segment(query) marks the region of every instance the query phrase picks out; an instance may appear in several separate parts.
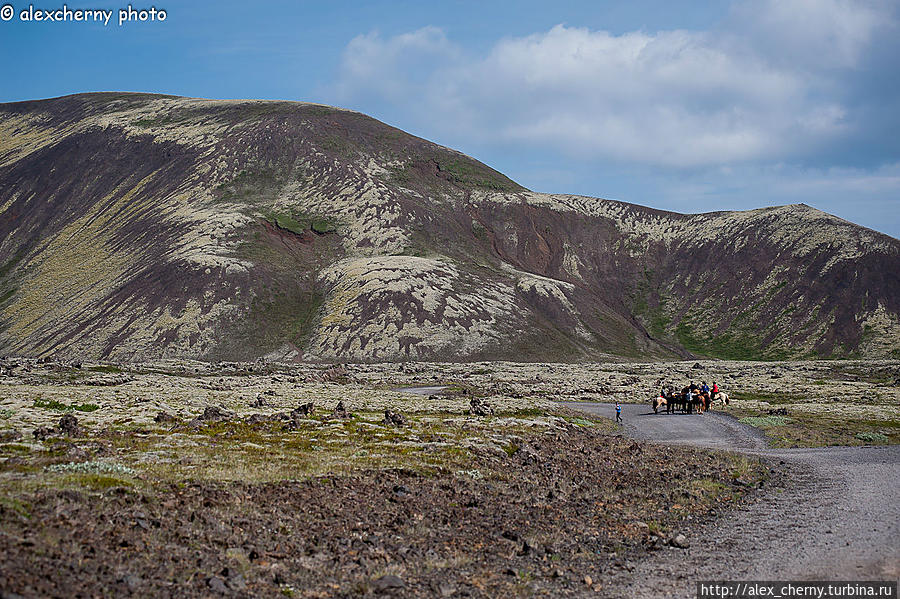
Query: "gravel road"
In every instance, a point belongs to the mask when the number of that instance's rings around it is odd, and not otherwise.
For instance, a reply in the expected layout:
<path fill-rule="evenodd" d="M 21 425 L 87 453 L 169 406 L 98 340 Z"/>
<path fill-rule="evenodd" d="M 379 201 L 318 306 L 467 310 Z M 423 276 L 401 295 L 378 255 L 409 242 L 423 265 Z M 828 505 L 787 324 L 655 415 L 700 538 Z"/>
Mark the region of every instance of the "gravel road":
<path fill-rule="evenodd" d="M 656 415 L 646 405 L 622 404 L 623 431 L 631 437 L 669 444 L 689 444 L 762 456 L 788 471 L 790 480 L 786 488 L 776 489 L 724 517 L 702 525 L 687 533 L 691 545 L 685 549 L 667 547 L 651 559 L 633 564 L 633 570 L 615 575 L 616 589 L 607 589 L 615 597 L 696 597 L 695 582 L 705 580 L 897 580 L 900 576 L 900 446 L 862 447 L 836 447 L 809 449 L 768 449 L 760 432 L 719 411 L 701 415 Z M 614 419 L 614 405 L 608 404 L 571 402 L 565 406 Z"/>

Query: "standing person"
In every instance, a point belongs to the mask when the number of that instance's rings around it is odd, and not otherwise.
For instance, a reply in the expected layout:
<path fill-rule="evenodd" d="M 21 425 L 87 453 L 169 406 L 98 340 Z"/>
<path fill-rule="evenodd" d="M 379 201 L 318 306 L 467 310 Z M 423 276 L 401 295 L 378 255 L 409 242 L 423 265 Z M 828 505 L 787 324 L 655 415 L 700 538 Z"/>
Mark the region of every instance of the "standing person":
<path fill-rule="evenodd" d="M 621 408 L 620 404 L 617 400 L 616 403 L 616 422 L 622 422 L 621 413 Z"/>
<path fill-rule="evenodd" d="M 719 392 L 720 391 L 716 382 L 714 380 L 712 388 L 712 398 L 715 399 L 715 397 Z"/>

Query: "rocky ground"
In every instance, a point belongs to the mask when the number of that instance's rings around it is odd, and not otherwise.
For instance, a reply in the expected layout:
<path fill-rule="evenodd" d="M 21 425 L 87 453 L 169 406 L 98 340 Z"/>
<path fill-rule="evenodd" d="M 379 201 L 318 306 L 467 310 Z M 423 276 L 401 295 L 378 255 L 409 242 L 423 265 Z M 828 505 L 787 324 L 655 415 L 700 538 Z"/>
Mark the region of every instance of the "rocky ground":
<path fill-rule="evenodd" d="M 768 459 L 789 476 L 791 483 L 771 494 L 758 494 L 743 506 L 717 519 L 707 520 L 688 534 L 686 547 L 668 547 L 649 560 L 641 560 L 631 573 L 614 575 L 614 595 L 624 597 L 695 597 L 697 580 L 872 580 L 895 581 L 900 577 L 900 549 L 895 541 L 900 533 L 900 509 L 895 500 L 900 492 L 900 445 L 769 449 L 761 432 L 721 413 L 698 415 L 656 415 L 647 406 L 625 405 L 623 411 L 624 428 L 628 435 L 677 447 L 688 445 L 730 450 Z M 573 405 L 590 414 L 611 415 L 615 405 L 581 402 Z"/>
<path fill-rule="evenodd" d="M 889 444 L 898 422 L 893 381 L 899 363 L 722 364 L 717 362 L 640 365 L 472 364 L 314 365 L 218 364 L 171 362 L 135 365 L 46 363 L 6 359 L 0 365 L 0 588 L 8 596 L 361 596 L 576 596 L 612 593 L 642 565 L 689 542 L 700 528 L 791 483 L 777 465 L 764 458 L 686 448 L 676 451 L 629 439 L 605 418 L 572 412 L 554 400 L 597 397 L 645 401 L 659 378 L 714 377 L 729 390 L 748 389 L 758 397 L 736 400 L 733 407 L 763 410 L 768 385 L 798 384 L 788 409 L 797 413 L 819 400 L 799 391 L 808 387 L 826 397 L 832 387 L 868 386 L 877 401 L 839 404 L 849 412 L 867 414 Z M 428 396 L 393 389 L 429 385 Z"/>

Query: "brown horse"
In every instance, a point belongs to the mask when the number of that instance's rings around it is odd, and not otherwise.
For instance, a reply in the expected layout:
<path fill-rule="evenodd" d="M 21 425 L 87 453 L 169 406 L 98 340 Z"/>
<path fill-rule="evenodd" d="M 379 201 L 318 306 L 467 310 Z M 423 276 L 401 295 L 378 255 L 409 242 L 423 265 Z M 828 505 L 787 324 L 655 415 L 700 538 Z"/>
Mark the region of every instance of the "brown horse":
<path fill-rule="evenodd" d="M 701 414 L 703 410 L 704 411 L 710 411 L 711 407 L 711 397 L 709 392 L 703 392 L 698 395 L 702 403 L 702 407 Z"/>

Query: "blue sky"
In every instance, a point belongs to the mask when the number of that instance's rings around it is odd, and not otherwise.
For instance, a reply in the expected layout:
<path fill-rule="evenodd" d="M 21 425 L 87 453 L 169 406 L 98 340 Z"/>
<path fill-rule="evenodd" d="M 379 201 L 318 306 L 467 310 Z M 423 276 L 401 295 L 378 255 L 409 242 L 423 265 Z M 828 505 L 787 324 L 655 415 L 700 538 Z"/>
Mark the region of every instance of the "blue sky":
<path fill-rule="evenodd" d="M 473 155 L 533 190 L 613 198 L 686 213 L 802 202 L 898 238 L 900 231 L 900 2 L 887 0 L 630 1 L 414 2 L 174 2 L 154 5 L 167 13 L 165 22 L 115 24 L 121 4 L 66 2 L 69 8 L 113 9 L 111 25 L 19 21 L 19 11 L 29 4 L 15 0 L 13 20 L 0 23 L 0 102 L 103 90 L 147 91 L 200 97 L 285 99 L 321 102 L 359 110 L 415 134 Z M 32 3 L 35 8 L 60 8 L 64 2 Z"/>

